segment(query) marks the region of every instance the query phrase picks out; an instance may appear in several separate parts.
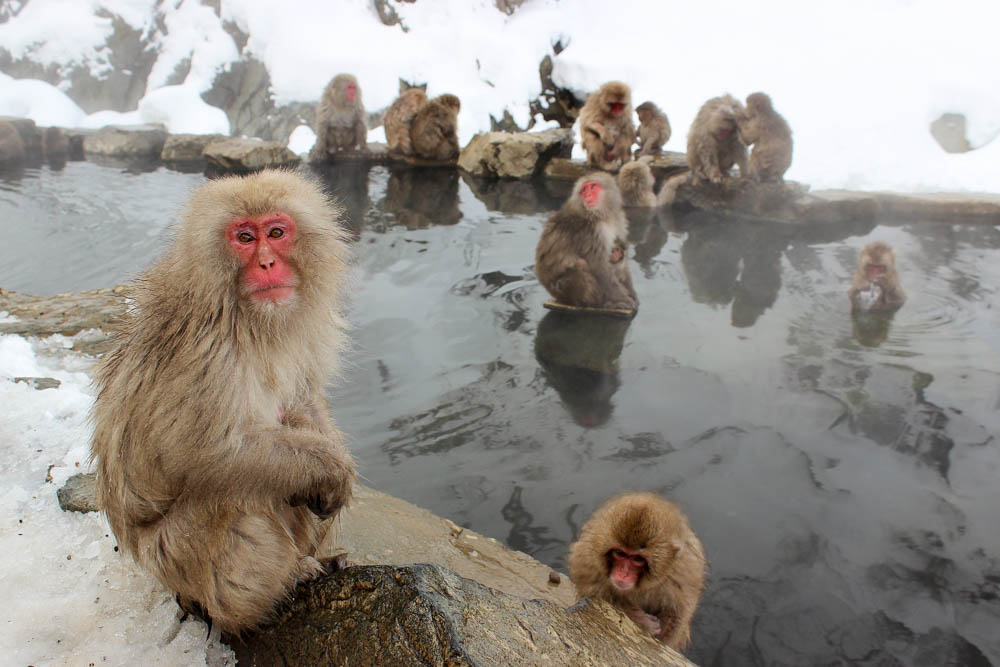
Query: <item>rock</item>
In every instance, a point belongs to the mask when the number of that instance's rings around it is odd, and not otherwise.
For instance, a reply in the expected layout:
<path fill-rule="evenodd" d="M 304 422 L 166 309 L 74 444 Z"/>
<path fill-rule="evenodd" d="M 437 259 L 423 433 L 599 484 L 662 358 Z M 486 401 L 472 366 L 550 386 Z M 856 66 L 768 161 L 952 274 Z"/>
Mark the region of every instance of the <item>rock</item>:
<path fill-rule="evenodd" d="M 870 193 L 835 190 L 828 190 L 804 194 L 793 203 L 788 213 L 792 220 L 807 223 L 845 221 L 872 221 L 880 214 L 880 205 L 876 198 Z"/>
<path fill-rule="evenodd" d="M 878 201 L 883 215 L 890 218 L 927 221 L 955 222 L 960 221 L 996 225 L 1000 224 L 1000 196 L 993 194 L 946 193 L 916 194 L 872 193 L 872 196 Z"/>
<path fill-rule="evenodd" d="M 16 165 L 22 163 L 26 157 L 26 152 L 23 140 L 15 127 L 11 122 L 4 120 L 0 120 L 0 166 Z"/>
<path fill-rule="evenodd" d="M 546 178 L 565 180 L 574 180 L 599 169 L 587 165 L 585 161 L 559 158 L 555 158 L 549 162 L 544 171 Z M 650 167 L 658 181 L 666 179 L 676 174 L 686 172 L 689 168 L 687 163 L 686 154 L 672 151 L 663 151 L 660 155 L 655 157 L 650 163 Z"/>
<path fill-rule="evenodd" d="M 545 121 L 557 121 L 562 128 L 571 128 L 577 118 L 585 100 L 578 97 L 571 90 L 556 85 L 552 77 L 554 65 L 551 55 L 545 55 L 540 63 L 539 72 L 541 91 L 538 99 L 529 102 L 529 107 L 532 117 L 539 114 Z M 561 41 L 557 41 L 553 48 L 554 53 L 557 57 L 564 47 Z"/>
<path fill-rule="evenodd" d="M 653 639 L 619 611 L 603 602 L 581 604 L 568 610 L 545 600 L 528 600 L 493 590 L 436 565 L 423 564 L 404 567 L 378 566 L 351 567 L 299 587 L 295 599 L 281 611 L 275 623 L 241 642 L 234 640 L 232 644 L 240 665 L 256 666 L 337 665 L 440 665 L 463 666 L 522 665 L 691 665 L 681 655 Z"/>
<path fill-rule="evenodd" d="M 967 138 L 966 119 L 964 115 L 959 113 L 945 113 L 930 124 L 930 131 L 933 137 L 946 152 L 953 153 L 964 153 L 972 149 Z"/>
<path fill-rule="evenodd" d="M 62 384 L 58 379 L 47 377 L 16 377 L 12 379 L 16 383 L 23 383 L 28 385 L 37 390 L 57 388 Z"/>
<path fill-rule="evenodd" d="M 473 175 L 513 179 L 526 179 L 538 174 L 552 158 L 569 157 L 573 144 L 572 130 L 566 129 L 554 129 L 540 132 L 492 132 L 476 135 L 462 151 L 458 160 L 458 166 Z"/>
<path fill-rule="evenodd" d="M 98 354 L 107 350 L 112 342 L 114 323 L 124 315 L 126 306 L 122 288 L 94 290 L 48 297 L 40 297 L 7 291 L 0 288 L 0 311 L 6 311 L 16 319 L 12 322 L 0 320 L 0 333 L 41 336 L 60 334 L 68 336 L 77 336 L 72 349 L 91 354 Z M 83 330 L 89 332 L 84 336 L 78 336 Z"/>
<path fill-rule="evenodd" d="M 84 150 L 87 155 L 94 154 L 122 157 L 136 157 L 159 156 L 168 135 L 163 126 L 159 125 L 135 125 L 133 126 L 106 126 L 95 133 L 84 136 Z"/>
<path fill-rule="evenodd" d="M 243 172 L 275 167 L 299 164 L 300 158 L 280 142 L 248 138 L 229 138 L 211 143 L 204 148 L 204 155 L 210 164 L 225 172 Z"/>
<path fill-rule="evenodd" d="M 203 154 L 204 150 L 209 144 L 226 139 L 225 135 L 215 134 L 204 135 L 188 134 L 178 134 L 167 137 L 159 157 L 165 162 L 204 162 L 206 158 Z"/>
<path fill-rule="evenodd" d="M 85 160 L 86 156 L 84 146 L 86 137 L 96 134 L 97 130 L 89 129 L 74 128 L 65 130 L 65 134 L 68 141 L 69 152 L 68 159 L 76 161 Z"/>
<path fill-rule="evenodd" d="M 71 511 L 85 513 L 99 511 L 96 496 L 96 473 L 82 473 L 71 476 L 57 492 L 57 496 L 60 507 L 65 511 Z"/>
<path fill-rule="evenodd" d="M 70 152 L 70 142 L 65 132 L 60 127 L 47 127 L 41 132 L 42 144 L 42 152 L 48 157 L 67 157 Z"/>

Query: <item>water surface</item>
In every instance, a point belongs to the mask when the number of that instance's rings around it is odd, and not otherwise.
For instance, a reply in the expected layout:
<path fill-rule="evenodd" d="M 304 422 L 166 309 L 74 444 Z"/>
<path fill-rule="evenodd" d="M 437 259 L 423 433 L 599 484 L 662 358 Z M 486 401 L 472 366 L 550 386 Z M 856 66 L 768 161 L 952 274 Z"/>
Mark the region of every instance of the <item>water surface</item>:
<path fill-rule="evenodd" d="M 1000 665 L 1000 314 L 994 306 L 1000 286 L 1000 231 L 993 227 L 903 220 L 803 227 L 704 214 L 632 216 L 630 264 L 642 306 L 633 322 L 549 315 L 532 269 L 534 247 L 545 219 L 565 195 L 565 184 L 486 184 L 443 170 L 336 167 L 320 174 L 343 198 L 356 239 L 353 347 L 344 381 L 330 392 L 334 412 L 370 485 L 423 506 L 565 570 L 567 548 L 585 519 L 607 496 L 629 489 L 652 489 L 683 504 L 712 561 L 707 590 L 697 616 L 691 658 L 704 665 Z M 160 170 L 142 173 L 72 162 L 59 172 L 42 167 L 0 177 L 0 227 L 6 240 L 0 287 L 42 294 L 115 285 L 157 257 L 186 192 L 203 177 Z M 891 321 L 852 324 L 846 294 L 860 247 L 873 239 L 894 245 L 908 301 Z"/>

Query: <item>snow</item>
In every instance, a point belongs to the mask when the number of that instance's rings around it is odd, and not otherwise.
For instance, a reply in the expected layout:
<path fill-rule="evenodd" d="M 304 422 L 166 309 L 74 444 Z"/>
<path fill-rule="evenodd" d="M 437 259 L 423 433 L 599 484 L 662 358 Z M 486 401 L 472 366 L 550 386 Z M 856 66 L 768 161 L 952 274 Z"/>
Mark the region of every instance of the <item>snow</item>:
<path fill-rule="evenodd" d="M 529 121 L 529 101 L 539 94 L 538 64 L 560 42 L 565 49 L 554 58 L 553 80 L 584 95 L 611 78 L 629 82 L 635 103 L 653 99 L 669 114 L 674 132 L 667 149 L 684 150 L 687 128 L 705 99 L 728 92 L 742 98 L 757 90 L 767 91 L 795 132 L 795 159 L 787 176 L 817 187 L 911 191 L 993 191 L 1000 172 L 1000 73 L 987 55 L 1000 17 L 1000 4 L 963 0 L 943 5 L 933 0 L 852 0 L 828 5 L 792 1 L 691 3 L 620 0 L 610 12 L 605 0 L 528 0 L 511 18 L 496 10 L 491 0 L 438 0 L 434 3 L 390 2 L 406 27 L 382 25 L 368 0 L 285 0 L 232 0 L 222 4 L 220 13 L 193 0 L 165 4 L 149 0 L 34 0 L 0 28 L 0 44 L 14 56 L 65 68 L 78 63 L 98 73 L 110 67 L 105 43 L 113 27 L 99 12 L 117 14 L 133 29 L 151 32 L 158 55 L 137 110 L 123 114 L 103 112 L 86 117 L 45 83 L 0 78 L 0 113 L 31 117 L 41 124 L 96 127 L 109 122 L 164 122 L 172 132 L 225 132 L 222 116 L 199 99 L 218 73 L 239 58 L 236 43 L 222 26 L 228 21 L 249 35 L 245 53 L 266 63 L 276 103 L 316 101 L 328 80 L 338 72 L 354 72 L 362 83 L 364 103 L 370 111 L 388 107 L 398 92 L 398 79 L 427 84 L 430 96 L 451 91 L 463 99 L 458 131 L 463 144 L 507 109 L 522 126 Z M 972 153 L 947 155 L 929 135 L 930 122 L 945 112 L 965 114 Z M 164 92 L 168 80 L 189 58 L 190 68 L 179 88 Z M 293 150 L 303 152 L 307 132 L 298 129 Z"/>
<path fill-rule="evenodd" d="M 87 371 L 92 361 L 68 350 L 73 340 L 59 335 L 33 342 L 19 336 L 0 335 L 0 401 L 4 416 L 0 423 L 0 513 L 5 518 L 0 527 L 0 552 L 7 554 L 0 579 L 0 592 L 8 602 L 0 613 L 4 633 L 0 634 L 0 651 L 7 664 L 95 664 L 204 665 L 208 656 L 224 657 L 227 650 L 205 642 L 207 627 L 200 621 L 177 622 L 177 607 L 171 595 L 114 548 L 116 544 L 103 517 L 95 513 L 81 514 L 61 511 L 55 493 L 71 475 L 88 469 L 90 426 L 87 418 L 94 397 Z M 37 390 L 13 377 L 52 377 L 62 382 L 58 388 Z"/>

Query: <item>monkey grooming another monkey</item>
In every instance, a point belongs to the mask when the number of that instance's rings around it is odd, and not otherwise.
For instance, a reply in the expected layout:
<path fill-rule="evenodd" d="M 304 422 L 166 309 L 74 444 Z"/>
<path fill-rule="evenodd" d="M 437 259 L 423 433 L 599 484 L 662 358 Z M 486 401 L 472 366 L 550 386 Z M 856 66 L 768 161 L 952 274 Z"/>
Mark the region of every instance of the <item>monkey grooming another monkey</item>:
<path fill-rule="evenodd" d="M 537 246 L 535 268 L 538 279 L 557 301 L 570 306 L 635 310 L 639 304 L 632 283 L 626 257 L 627 243 L 627 227 L 619 190 L 612 177 L 605 173 L 595 173 L 576 180 L 570 197 L 560 210 L 552 214 L 544 227 Z"/>
<path fill-rule="evenodd" d="M 343 336 L 342 295 L 349 255 L 339 209 L 313 183 L 288 171 L 271 171 L 211 181 L 195 191 L 164 259 L 146 271 L 135 287 L 135 310 L 127 317 L 114 349 L 99 363 L 91 456 L 96 460 L 98 500 L 121 547 L 172 592 L 185 610 L 203 613 L 222 630 L 233 633 L 259 626 L 298 583 L 325 571 L 313 555 L 327 527 L 322 520 L 335 516 L 351 497 L 355 465 L 328 413 L 323 387 L 336 368 Z"/>
<path fill-rule="evenodd" d="M 848 294 L 852 307 L 852 312 L 892 312 L 900 308 L 906 297 L 900 284 L 895 262 L 894 250 L 885 242 L 871 242 L 860 250 L 858 267 Z"/>
<path fill-rule="evenodd" d="M 635 129 L 632 118 L 631 93 L 628 85 L 619 81 L 612 81 L 604 84 L 588 97 L 580 112 L 579 121 L 581 143 L 587 154 L 588 166 L 608 170 L 615 170 L 629 159 L 631 146 L 635 138 Z"/>
<path fill-rule="evenodd" d="M 739 121 L 739 135 L 744 144 L 753 146 L 750 156 L 746 177 L 759 182 L 774 181 L 782 181 L 783 175 L 791 165 L 793 148 L 791 129 L 785 119 L 774 110 L 770 97 L 764 93 L 758 92 L 748 96 L 746 100 L 747 117 Z"/>
<path fill-rule="evenodd" d="M 356 149 L 367 152 L 367 129 L 360 88 L 355 77 L 349 74 L 338 74 L 327 84 L 316 112 L 316 140 L 309 159 L 316 161 L 323 161 L 336 152 Z"/>
<path fill-rule="evenodd" d="M 738 130 L 738 122 L 745 117 L 745 111 L 739 101 L 730 95 L 724 95 L 709 100 L 701 107 L 689 131 L 687 145 L 687 157 L 691 172 L 692 183 L 708 181 L 714 184 L 721 184 L 734 164 L 739 166 L 741 176 L 747 173 L 747 151 L 745 146 L 740 140 Z"/>
<path fill-rule="evenodd" d="M 459 98 L 451 94 L 443 94 L 426 102 L 414 113 L 410 126 L 410 140 L 414 155 L 425 159 L 439 161 L 451 161 L 458 157 L 460 150 L 457 135 L 457 118 L 461 106 Z"/>
<path fill-rule="evenodd" d="M 628 163 L 621 167 L 618 176 L 618 183 L 621 193 L 624 207 L 656 207 L 657 199 L 654 192 L 655 178 L 649 166 L 652 156 L 647 156 Z"/>
<path fill-rule="evenodd" d="M 621 495 L 604 503 L 583 526 L 578 539 L 569 549 L 569 571 L 581 597 L 593 597 L 606 600 L 620 609 L 641 627 L 672 648 L 682 651 L 690 642 L 690 625 L 704 585 L 706 560 L 701 542 L 690 527 L 687 518 L 676 505 L 654 494 L 642 492 Z"/>
<path fill-rule="evenodd" d="M 409 88 L 401 93 L 386 112 L 383 121 L 388 151 L 407 156 L 413 156 L 413 149 L 410 137 L 410 130 L 413 118 L 421 107 L 428 102 L 423 88 Z"/>
<path fill-rule="evenodd" d="M 635 160 L 645 155 L 658 156 L 662 151 L 662 146 L 667 143 L 671 135 L 671 127 L 667 116 L 658 106 L 651 101 L 647 101 L 636 107 L 636 113 L 640 122 L 636 135 L 636 140 L 639 146 L 635 153 Z"/>

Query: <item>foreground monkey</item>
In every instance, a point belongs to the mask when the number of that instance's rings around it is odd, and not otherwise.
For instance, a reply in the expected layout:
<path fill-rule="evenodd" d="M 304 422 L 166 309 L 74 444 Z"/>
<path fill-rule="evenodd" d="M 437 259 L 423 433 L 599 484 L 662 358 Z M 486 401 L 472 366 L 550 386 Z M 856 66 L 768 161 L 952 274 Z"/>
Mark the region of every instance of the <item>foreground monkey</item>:
<path fill-rule="evenodd" d="M 791 165 L 793 146 L 791 129 L 785 119 L 774 110 L 770 97 L 764 93 L 758 92 L 748 96 L 746 100 L 747 117 L 739 121 L 739 136 L 746 145 L 753 145 L 746 176 L 751 179 L 761 182 L 768 181 L 781 181 L 784 174 Z"/>
<path fill-rule="evenodd" d="M 571 195 L 561 209 L 551 215 L 543 230 L 537 246 L 535 268 L 538 279 L 557 301 L 573 306 L 635 310 L 638 305 L 626 259 L 627 227 L 619 190 L 610 174 L 597 173 L 577 179 Z"/>
<path fill-rule="evenodd" d="M 901 307 L 906 297 L 900 284 L 895 262 L 894 252 L 890 246 L 882 242 L 871 242 L 860 250 L 858 267 L 848 294 L 852 307 L 852 312 L 891 312 Z"/>
<path fill-rule="evenodd" d="M 367 129 L 360 88 L 355 77 L 349 74 L 338 74 L 327 84 L 316 113 L 316 140 L 310 156 L 313 161 L 323 161 L 331 154 L 341 151 L 357 149 L 363 151 L 367 151 Z"/>
<path fill-rule="evenodd" d="M 618 184 L 621 192 L 623 205 L 629 207 L 655 207 L 657 203 L 657 198 L 654 192 L 655 178 L 649 165 L 652 157 L 645 157 L 634 161 L 626 163 L 620 170 L 618 176 Z"/>
<path fill-rule="evenodd" d="M 672 648 L 682 651 L 690 642 L 690 625 L 703 588 L 706 565 L 702 544 L 690 527 L 686 517 L 676 505 L 651 493 L 630 493 L 611 499 L 601 506 L 582 528 L 578 540 L 569 547 L 569 574 L 582 597 L 597 597 L 611 602 L 644 629 Z"/>
<path fill-rule="evenodd" d="M 609 170 L 617 169 L 629 158 L 631 146 L 635 138 L 635 130 L 632 118 L 631 93 L 629 88 L 624 82 L 612 81 L 604 84 L 588 97 L 580 112 L 579 123 L 582 146 L 587 154 L 588 166 Z"/>
<path fill-rule="evenodd" d="M 237 632 L 266 622 L 276 602 L 290 594 L 296 584 L 325 571 L 313 555 L 325 529 L 320 520 L 336 515 L 351 497 L 355 465 L 328 413 L 323 387 L 336 366 L 342 335 L 341 300 L 348 253 L 338 211 L 314 184 L 288 171 L 266 171 L 245 177 L 231 177 L 207 183 L 195 192 L 165 258 L 146 272 L 135 288 L 135 311 L 126 322 L 115 349 L 104 358 L 97 373 L 92 454 L 97 463 L 98 500 L 121 547 L 176 595 L 183 609 L 203 612 L 224 631 Z"/>
<path fill-rule="evenodd" d="M 729 94 L 707 100 L 699 111 L 689 131 L 687 146 L 687 157 L 691 171 L 692 182 L 708 181 L 715 184 L 721 184 L 728 175 L 734 163 L 739 166 L 741 177 L 747 173 L 747 151 L 745 145 L 740 141 L 737 123 L 746 116 L 741 103 Z"/>
<path fill-rule="evenodd" d="M 635 153 L 635 160 L 645 155 L 658 156 L 662 151 L 662 146 L 667 143 L 671 135 L 671 127 L 667 116 L 658 106 L 651 101 L 647 101 L 636 107 L 636 113 L 640 122 L 636 135 L 636 140 L 639 146 Z"/>

